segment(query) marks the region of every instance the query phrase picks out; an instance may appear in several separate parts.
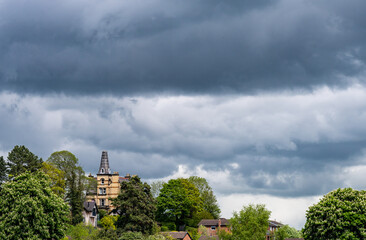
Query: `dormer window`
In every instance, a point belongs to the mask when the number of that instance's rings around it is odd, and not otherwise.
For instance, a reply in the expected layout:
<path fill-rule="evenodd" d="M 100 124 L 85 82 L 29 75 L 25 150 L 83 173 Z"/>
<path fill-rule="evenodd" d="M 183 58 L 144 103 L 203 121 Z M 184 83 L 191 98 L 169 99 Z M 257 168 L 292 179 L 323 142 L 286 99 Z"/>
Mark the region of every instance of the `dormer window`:
<path fill-rule="evenodd" d="M 104 168 L 101 168 L 101 173 L 104 174 Z"/>

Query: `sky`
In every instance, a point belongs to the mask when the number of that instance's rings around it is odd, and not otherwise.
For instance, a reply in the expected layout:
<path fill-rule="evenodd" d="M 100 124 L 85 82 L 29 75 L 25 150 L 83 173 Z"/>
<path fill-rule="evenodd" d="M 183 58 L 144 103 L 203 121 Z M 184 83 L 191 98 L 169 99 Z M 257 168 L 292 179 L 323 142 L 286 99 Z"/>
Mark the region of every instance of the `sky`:
<path fill-rule="evenodd" d="M 0 156 L 6 156 L 15 145 L 24 145 L 45 161 L 53 151 L 68 150 L 76 155 L 85 172 L 97 174 L 102 150 L 108 151 L 111 169 L 122 174 L 137 174 L 147 182 L 194 175 L 206 178 L 215 191 L 224 217 L 230 218 L 233 211 L 239 211 L 243 205 L 264 203 L 272 213 L 271 218 L 299 229 L 304 225 L 306 209 L 329 191 L 342 187 L 366 189 L 366 26 L 366 1 L 356 0 L 237 0 L 73 0 L 53 1 L 41 0 L 25 1 L 0 0 Z"/>

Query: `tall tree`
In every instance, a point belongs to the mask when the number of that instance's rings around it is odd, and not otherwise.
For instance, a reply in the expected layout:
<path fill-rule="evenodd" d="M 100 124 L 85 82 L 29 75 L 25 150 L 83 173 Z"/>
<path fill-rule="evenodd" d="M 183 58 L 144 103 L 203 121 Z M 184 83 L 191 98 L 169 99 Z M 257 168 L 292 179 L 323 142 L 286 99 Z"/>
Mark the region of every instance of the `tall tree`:
<path fill-rule="evenodd" d="M 123 231 L 141 232 L 145 234 L 151 234 L 155 225 L 155 213 L 156 209 L 155 202 L 150 190 L 150 186 L 146 183 L 142 183 L 138 176 L 134 176 L 129 181 L 125 181 L 121 183 L 121 192 L 117 198 L 113 200 L 113 205 L 116 206 L 117 212 L 119 213 L 119 217 L 116 223 L 117 228 Z"/>
<path fill-rule="evenodd" d="M 12 178 L 18 175 L 27 171 L 34 172 L 38 170 L 42 167 L 42 159 L 37 156 L 31 152 L 30 153 L 29 149 L 24 146 L 20 146 L 16 145 L 8 155 L 7 160 L 7 162 L 9 170 L 9 177 Z"/>
<path fill-rule="evenodd" d="M 5 181 L 7 180 L 7 168 L 5 160 L 4 160 L 3 156 L 0 156 L 0 185 Z"/>
<path fill-rule="evenodd" d="M 62 199 L 52 192 L 48 178 L 44 173 L 40 172 L 31 173 L 27 172 L 14 178 L 14 180 L 4 183 L 0 191 L 0 239 L 6 239 L 10 240 L 21 239 L 60 239 L 64 237 L 68 219 L 68 206 Z"/>
<path fill-rule="evenodd" d="M 275 231 L 275 239 L 280 240 L 284 240 L 288 238 L 301 238 L 302 236 L 301 232 L 293 228 L 288 225 L 285 225 L 279 228 L 279 229 Z"/>
<path fill-rule="evenodd" d="M 65 172 L 64 172 L 56 167 L 52 164 L 47 162 L 43 162 L 41 170 L 50 178 L 51 182 L 51 188 L 55 194 L 56 194 L 62 198 L 64 198 L 65 190 Z"/>
<path fill-rule="evenodd" d="M 331 192 L 326 195 L 316 204 L 312 206 L 307 210 L 306 217 L 307 219 L 303 231 L 304 239 L 308 240 L 317 239 L 366 239 L 366 191 L 358 191 L 351 188 L 346 188 L 344 189 L 338 189 Z"/>
<path fill-rule="evenodd" d="M 265 205 L 260 204 L 254 205 L 250 204 L 249 206 L 244 206 L 242 210 L 238 212 L 234 212 L 233 217 L 230 221 L 231 225 L 232 233 L 231 239 L 234 240 L 244 240 L 242 239 L 250 240 L 265 239 L 266 233 L 268 226 L 269 217 L 271 212 L 265 208 Z"/>
<path fill-rule="evenodd" d="M 151 188 L 151 192 L 154 198 L 157 198 L 159 196 L 160 192 L 160 191 L 162 188 L 165 182 L 163 181 L 155 181 L 150 184 Z"/>
<path fill-rule="evenodd" d="M 194 184 L 199 191 L 203 202 L 203 209 L 211 214 L 213 218 L 219 218 L 220 216 L 221 211 L 218 205 L 218 203 L 216 197 L 213 192 L 212 188 L 209 185 L 206 179 L 196 176 L 192 176 L 188 178 L 189 181 Z"/>
<path fill-rule="evenodd" d="M 84 175 L 84 171 L 78 164 L 78 160 L 75 155 L 68 151 L 59 151 L 51 154 L 47 161 L 50 165 L 51 164 L 56 167 L 60 170 L 65 173 L 64 177 L 65 181 L 65 200 L 70 204 L 71 210 L 71 222 L 75 225 L 81 222 L 83 218 L 82 217 L 83 201 L 84 203 L 85 197 L 84 192 L 86 184 L 85 182 L 87 179 Z"/>
<path fill-rule="evenodd" d="M 168 180 L 170 181 L 164 184 L 157 199 L 157 217 L 159 221 L 164 222 L 174 222 L 176 226 L 177 230 L 179 230 L 180 226 L 184 226 L 188 224 L 196 213 L 202 211 L 202 207 L 203 203 L 198 190 L 193 184 L 186 179 L 182 178 Z"/>

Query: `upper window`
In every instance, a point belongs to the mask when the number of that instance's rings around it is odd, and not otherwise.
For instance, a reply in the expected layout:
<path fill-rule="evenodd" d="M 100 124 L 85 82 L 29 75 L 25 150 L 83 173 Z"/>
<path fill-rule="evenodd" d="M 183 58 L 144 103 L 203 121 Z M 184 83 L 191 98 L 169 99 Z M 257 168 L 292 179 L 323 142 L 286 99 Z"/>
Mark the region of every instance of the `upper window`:
<path fill-rule="evenodd" d="M 106 188 L 103 188 L 103 194 L 106 194 Z"/>
<path fill-rule="evenodd" d="M 101 168 L 101 173 L 104 173 L 104 168 Z"/>
<path fill-rule="evenodd" d="M 215 230 L 216 228 L 216 226 L 211 226 L 211 230 Z"/>
<path fill-rule="evenodd" d="M 100 205 L 103 206 L 105 205 L 105 200 L 103 199 L 100 200 Z"/>
<path fill-rule="evenodd" d="M 99 194 L 103 194 L 103 188 L 99 188 Z"/>
<path fill-rule="evenodd" d="M 102 178 L 101 181 L 101 185 L 104 185 L 104 178 Z"/>

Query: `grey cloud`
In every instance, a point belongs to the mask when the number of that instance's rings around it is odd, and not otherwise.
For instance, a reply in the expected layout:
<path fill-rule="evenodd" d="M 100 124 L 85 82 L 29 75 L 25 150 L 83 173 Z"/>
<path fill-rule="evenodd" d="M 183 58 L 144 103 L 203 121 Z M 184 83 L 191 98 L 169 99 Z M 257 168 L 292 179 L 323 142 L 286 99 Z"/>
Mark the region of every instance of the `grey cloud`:
<path fill-rule="evenodd" d="M 337 2 L 323 1 L 219 1 L 149 1 L 126 1 L 120 2 L 78 1 L 49 2 L 40 0 L 29 2 L 4 1 L 0 9 L 0 50 L 0 82 L 3 90 L 31 93 L 104 94 L 117 94 L 131 95 L 149 92 L 206 93 L 247 92 L 297 87 L 309 89 L 320 85 L 341 86 L 349 83 L 348 76 L 362 81 L 364 71 L 365 49 L 363 29 L 364 15 L 359 9 L 364 9 L 365 2 L 359 1 Z"/>

